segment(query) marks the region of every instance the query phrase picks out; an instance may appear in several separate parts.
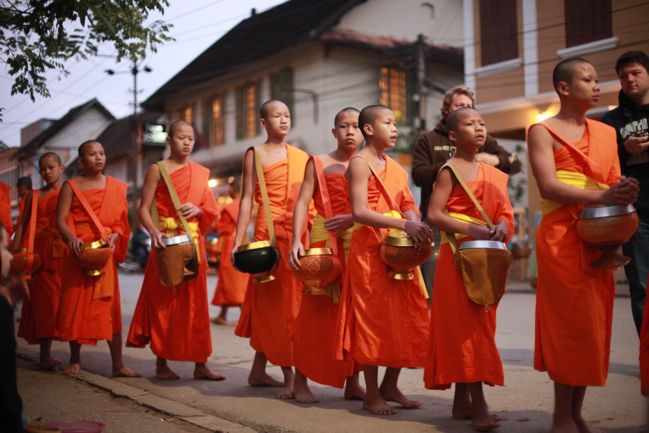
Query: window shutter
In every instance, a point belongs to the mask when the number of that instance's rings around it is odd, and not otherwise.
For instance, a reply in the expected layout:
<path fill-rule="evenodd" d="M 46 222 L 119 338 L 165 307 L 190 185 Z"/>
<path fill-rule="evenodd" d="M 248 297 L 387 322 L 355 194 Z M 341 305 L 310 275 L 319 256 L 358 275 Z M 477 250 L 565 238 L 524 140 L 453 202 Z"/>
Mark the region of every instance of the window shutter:
<path fill-rule="evenodd" d="M 237 88 L 236 95 L 236 136 L 239 140 L 245 138 L 245 129 L 246 121 L 245 116 L 246 112 L 245 101 L 245 86 Z"/>
<path fill-rule="evenodd" d="M 579 45 L 590 42 L 608 38 L 612 36 L 612 4 L 611 0 L 565 0 L 564 6 L 565 12 L 565 25 L 566 47 Z"/>

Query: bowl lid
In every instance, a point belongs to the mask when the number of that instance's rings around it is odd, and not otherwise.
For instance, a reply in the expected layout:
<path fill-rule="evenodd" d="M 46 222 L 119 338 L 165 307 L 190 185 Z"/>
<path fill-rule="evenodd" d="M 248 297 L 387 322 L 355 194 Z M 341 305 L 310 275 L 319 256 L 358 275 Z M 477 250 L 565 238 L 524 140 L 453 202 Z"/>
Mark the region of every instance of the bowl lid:
<path fill-rule="evenodd" d="M 163 237 L 162 239 L 162 243 L 166 246 L 172 246 L 184 243 L 189 243 L 190 241 L 190 237 L 186 234 L 176 235 L 178 236 L 168 237 Z"/>
<path fill-rule="evenodd" d="M 107 241 L 105 239 L 101 239 L 96 241 L 84 244 L 84 249 L 95 249 L 107 247 L 108 245 Z"/>
<path fill-rule="evenodd" d="M 502 242 L 498 241 L 486 240 L 474 240 L 470 241 L 466 241 L 461 244 L 458 249 L 460 250 L 469 249 L 496 249 L 507 250 L 506 245 Z"/>
<path fill-rule="evenodd" d="M 629 214 L 635 212 L 635 208 L 631 205 L 615 205 L 611 206 L 595 207 L 590 207 L 584 208 L 581 212 L 580 217 L 585 219 L 594 218 L 604 218 L 609 217 Z"/>
<path fill-rule="evenodd" d="M 241 252 L 251 250 L 263 248 L 272 246 L 271 245 L 271 244 L 268 240 L 264 240 L 262 241 L 258 241 L 242 245 L 238 247 L 237 252 Z"/>
<path fill-rule="evenodd" d="M 328 248 L 310 248 L 305 250 L 303 256 L 327 255 L 332 255 L 333 253 L 332 249 Z"/>

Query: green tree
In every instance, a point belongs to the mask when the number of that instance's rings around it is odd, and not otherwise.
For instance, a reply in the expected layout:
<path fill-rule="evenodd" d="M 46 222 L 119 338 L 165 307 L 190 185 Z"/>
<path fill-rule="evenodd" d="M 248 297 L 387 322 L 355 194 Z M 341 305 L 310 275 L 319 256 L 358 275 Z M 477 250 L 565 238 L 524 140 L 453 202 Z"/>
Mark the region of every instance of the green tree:
<path fill-rule="evenodd" d="M 65 61 L 72 59 L 85 59 L 97 55 L 99 45 L 104 44 L 112 45 L 116 52 L 116 60 L 128 59 L 132 64 L 145 57 L 148 50 L 155 52 L 158 46 L 166 41 L 173 40 L 169 35 L 171 25 L 160 20 L 147 22 L 150 13 L 157 10 L 163 14 L 169 0 L 0 0 L 0 61 L 6 64 L 8 72 L 14 80 L 11 90 L 11 94 L 27 94 L 34 101 L 36 93 L 45 97 L 50 97 L 45 74 L 50 69 L 66 75 L 70 72 L 66 71 Z"/>

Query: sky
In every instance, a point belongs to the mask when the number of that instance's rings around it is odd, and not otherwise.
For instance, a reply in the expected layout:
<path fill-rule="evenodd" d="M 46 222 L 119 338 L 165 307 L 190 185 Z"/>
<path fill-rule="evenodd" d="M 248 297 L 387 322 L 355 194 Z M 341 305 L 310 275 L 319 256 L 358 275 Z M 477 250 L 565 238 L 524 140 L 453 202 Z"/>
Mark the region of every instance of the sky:
<path fill-rule="evenodd" d="M 132 114 L 133 80 L 128 63 L 117 63 L 111 55 L 114 51 L 108 46 L 101 46 L 98 53 L 102 56 L 79 61 L 68 61 L 65 68 L 70 72 L 67 76 L 48 72 L 48 87 L 52 96 L 48 98 L 37 96 L 35 103 L 26 95 L 11 95 L 11 86 L 13 82 L 4 65 L 0 66 L 0 107 L 5 108 L 0 125 L 0 140 L 12 148 L 20 145 L 20 129 L 34 121 L 44 118 L 59 119 L 70 109 L 96 97 L 115 117 L 120 118 Z M 161 45 L 155 53 L 149 53 L 140 67 L 148 66 L 153 71 L 149 73 L 142 72 L 138 74 L 138 103 L 143 101 L 234 26 L 249 16 L 252 8 L 262 12 L 286 0 L 169 0 L 169 6 L 163 15 L 153 13 L 150 19 L 161 19 L 174 25 L 169 34 L 177 40 Z M 117 74 L 108 76 L 106 69 L 113 69 Z"/>

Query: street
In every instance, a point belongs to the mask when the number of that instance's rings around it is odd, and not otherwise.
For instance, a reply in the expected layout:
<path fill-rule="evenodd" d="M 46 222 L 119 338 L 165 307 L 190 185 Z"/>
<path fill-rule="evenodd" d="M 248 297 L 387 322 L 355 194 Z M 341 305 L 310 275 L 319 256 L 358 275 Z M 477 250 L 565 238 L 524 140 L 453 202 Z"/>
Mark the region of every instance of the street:
<path fill-rule="evenodd" d="M 159 397 L 192 409 L 188 419 L 212 416 L 262 432 L 394 432 L 423 433 L 472 431 L 469 421 L 455 421 L 450 418 L 452 391 L 428 391 L 423 388 L 422 370 L 414 369 L 402 371 L 400 383 L 404 393 L 423 402 L 422 410 L 398 410 L 397 415 L 386 417 L 372 416 L 361 408 L 361 402 L 343 400 L 341 390 L 311 384 L 313 392 L 321 401 L 315 405 L 302 405 L 274 398 L 277 389 L 248 387 L 246 380 L 253 354 L 247 340 L 234 336 L 232 326 L 218 326 L 212 325 L 213 354 L 209 361 L 210 366 L 228 378 L 223 383 L 192 380 L 193 363 L 170 362 L 170 366 L 181 376 L 179 381 L 163 382 L 154 379 L 154 357 L 149 349 L 124 348 L 125 363 L 142 374 L 143 378 L 103 380 L 106 389 L 123 384 L 135 388 L 140 399 Z M 546 374 L 532 369 L 534 334 L 534 292 L 517 290 L 506 294 L 499 307 L 497 342 L 504 362 L 506 387 L 485 388 L 486 396 L 492 410 L 503 418 L 499 432 L 546 432 L 550 425 L 553 400 L 552 384 Z M 632 322 L 628 297 L 616 297 L 609 380 L 606 387 L 588 389 L 583 412 L 587 420 L 606 432 L 645 432 L 647 400 L 641 396 L 639 388 L 638 339 Z M 110 359 L 106 344 L 102 342 L 96 347 L 84 346 L 82 350 L 82 369 L 108 378 L 110 372 Z M 142 274 L 120 274 L 125 336 L 136 303 L 142 278 Z M 32 389 L 21 389 L 29 417 L 48 416 L 60 397 L 51 396 L 48 409 L 31 403 Z M 54 343 L 54 357 L 67 363 L 67 344 Z M 39 349 L 19 341 L 19 352 L 33 358 Z M 102 420 L 103 414 L 89 405 L 87 417 Z M 38 380 L 48 382 L 61 373 L 41 374 Z M 208 280 L 210 300 L 217 280 L 211 275 Z M 277 378 L 282 377 L 279 368 L 273 366 L 269 371 Z M 212 431 L 234 431 L 238 429 L 212 427 Z M 239 315 L 236 308 L 228 319 L 233 320 Z M 106 420 L 108 433 L 120 431 L 110 429 L 110 420 Z M 174 413 L 173 404 L 169 403 L 167 413 Z M 75 395 L 64 395 L 65 399 L 73 399 Z M 212 316 L 218 312 L 215 308 L 211 312 Z"/>

